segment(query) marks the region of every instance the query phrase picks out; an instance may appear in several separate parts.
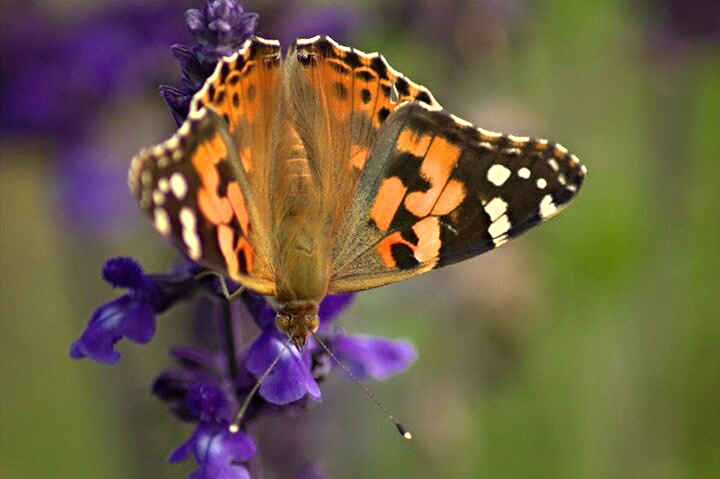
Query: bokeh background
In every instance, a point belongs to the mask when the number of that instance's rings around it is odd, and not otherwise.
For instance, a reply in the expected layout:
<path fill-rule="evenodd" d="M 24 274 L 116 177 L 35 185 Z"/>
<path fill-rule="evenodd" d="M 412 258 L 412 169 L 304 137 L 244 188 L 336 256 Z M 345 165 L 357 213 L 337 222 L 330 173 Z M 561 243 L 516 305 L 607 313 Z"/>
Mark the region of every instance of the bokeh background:
<path fill-rule="evenodd" d="M 244 8 L 260 12 L 260 34 L 286 39 L 325 31 L 364 51 L 381 51 L 395 68 L 429 87 L 446 108 L 484 128 L 554 139 L 566 145 L 587 164 L 590 174 L 578 199 L 557 219 L 500 250 L 411 281 L 360 294 L 342 324 L 350 331 L 413 339 L 420 357 L 408 373 L 371 387 L 415 433 L 415 443 L 404 443 L 359 389 L 336 374 L 324 386 L 325 401 L 303 417 L 268 419 L 259 424 L 260 445 L 268 478 L 291 456 L 318 460 L 334 478 L 720 478 L 720 4 L 714 0 L 601 1 L 551 0 L 375 0 L 343 2 L 244 1 Z M 116 295 L 98 275 L 105 259 L 116 254 L 133 255 L 150 271 L 164 271 L 179 258 L 142 217 L 125 187 L 128 162 L 135 151 L 168 135 L 175 125 L 157 91 L 158 84 L 179 84 L 179 71 L 167 48 L 173 43 L 190 41 L 182 18 L 185 8 L 202 6 L 201 1 L 43 1 L 2 3 L 0 101 L 0 224 L 0 475 L 4 478 L 184 478 L 191 466 L 166 465 L 166 455 L 190 433 L 191 426 L 178 423 L 148 391 L 155 375 L 170 364 L 167 347 L 190 339 L 192 306 L 177 308 L 160 318 L 157 337 L 149 346 L 121 343 L 122 361 L 113 367 L 69 360 L 68 348 L 96 307 Z M 289 443 L 286 431 L 295 431 L 302 442 Z"/>

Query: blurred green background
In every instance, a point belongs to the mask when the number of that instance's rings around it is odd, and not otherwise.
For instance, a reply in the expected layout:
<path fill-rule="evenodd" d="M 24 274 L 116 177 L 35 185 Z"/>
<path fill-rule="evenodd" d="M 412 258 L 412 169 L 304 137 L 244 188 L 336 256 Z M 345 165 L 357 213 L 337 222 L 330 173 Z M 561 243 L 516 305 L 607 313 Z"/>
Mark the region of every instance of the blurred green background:
<path fill-rule="evenodd" d="M 383 416 L 357 388 L 336 374 L 323 386 L 325 400 L 304 417 L 263 420 L 257 429 L 267 477 L 290 455 L 319 460 L 333 478 L 719 478 L 720 467 L 720 34 L 716 1 L 660 2 L 545 0 L 452 1 L 375 1 L 335 4 L 358 13 L 341 40 L 359 49 L 382 52 L 395 68 L 430 88 L 445 108 L 485 128 L 558 140 L 579 156 L 590 170 L 583 191 L 563 215 L 502 249 L 417 279 L 360 294 L 341 324 L 350 331 L 413 339 L 420 357 L 408 373 L 371 387 L 417 436 L 411 445 L 397 438 Z M 54 158 L 55 146 L 42 135 L 29 136 L 3 130 L 0 202 L 0 475 L 4 478 L 184 478 L 192 465 L 166 465 L 166 456 L 193 428 L 177 422 L 148 391 L 155 375 L 170 364 L 168 346 L 189 340 L 188 306 L 160 317 L 157 337 L 148 347 L 121 342 L 122 362 L 111 367 L 69 360 L 67 351 L 96 307 L 117 295 L 99 279 L 102 262 L 111 255 L 133 255 L 150 271 L 164 271 L 179 257 L 131 207 L 129 216 L 102 228 L 75 223 L 63 205 L 63 163 Z M 124 188 L 124 171 L 134 150 L 163 138 L 174 126 L 152 83 L 145 94 L 109 101 L 96 116 L 94 138 L 114 149 L 119 173 L 110 180 Z M 245 9 L 261 12 L 261 33 L 270 38 L 285 13 L 329 6 L 329 2 L 245 2 Z M 95 2 L 35 2 L 68 27 L 102 7 Z M 169 64 L 161 81 L 176 85 L 179 73 L 168 52 L 159 49 L 157 61 Z M 289 444 L 278 431 L 302 430 L 303 444 Z M 177 30 L 184 28 L 181 8 Z"/>

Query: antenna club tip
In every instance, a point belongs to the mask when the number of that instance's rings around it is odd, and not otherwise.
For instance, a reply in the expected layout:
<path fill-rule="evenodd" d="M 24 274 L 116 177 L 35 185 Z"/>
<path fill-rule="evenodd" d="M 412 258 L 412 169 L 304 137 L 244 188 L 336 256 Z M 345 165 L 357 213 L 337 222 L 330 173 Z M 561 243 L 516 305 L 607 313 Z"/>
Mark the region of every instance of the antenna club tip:
<path fill-rule="evenodd" d="M 230 424 L 228 428 L 228 431 L 233 434 L 238 433 L 240 428 L 238 424 L 232 423 L 234 424 Z"/>
<path fill-rule="evenodd" d="M 413 437 L 411 433 L 404 428 L 399 422 L 396 422 L 395 425 L 398 431 L 405 440 L 412 440 Z"/>

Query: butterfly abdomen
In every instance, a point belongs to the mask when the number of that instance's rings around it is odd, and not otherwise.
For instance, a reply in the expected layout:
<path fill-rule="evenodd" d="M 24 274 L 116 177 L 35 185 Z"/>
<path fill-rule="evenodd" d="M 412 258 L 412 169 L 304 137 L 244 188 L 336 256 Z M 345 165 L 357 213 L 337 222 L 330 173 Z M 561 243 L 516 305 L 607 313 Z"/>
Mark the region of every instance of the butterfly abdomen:
<path fill-rule="evenodd" d="M 328 240 L 325 233 L 325 216 L 320 205 L 320 193 L 315 176 L 311 168 L 303 142 L 295 129 L 288 125 L 283 133 L 282 143 L 277 150 L 277 173 L 275 191 L 275 214 L 274 224 L 276 240 L 276 271 L 281 272 L 277 279 L 278 287 L 277 298 L 282 303 L 294 301 L 319 301 L 325 296 L 329 279 L 328 262 Z"/>

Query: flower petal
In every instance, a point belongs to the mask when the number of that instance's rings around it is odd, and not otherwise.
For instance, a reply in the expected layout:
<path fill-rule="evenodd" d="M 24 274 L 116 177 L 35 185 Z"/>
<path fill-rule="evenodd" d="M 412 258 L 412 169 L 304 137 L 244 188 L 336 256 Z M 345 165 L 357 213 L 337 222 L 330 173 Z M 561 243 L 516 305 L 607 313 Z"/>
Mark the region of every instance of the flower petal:
<path fill-rule="evenodd" d="M 321 393 L 318 385 L 312 375 L 310 368 L 310 357 L 307 351 L 302 354 L 292 344 L 283 351 L 285 341 L 275 332 L 266 331 L 257 338 L 251 346 L 246 363 L 246 368 L 258 378 L 280 354 L 280 359 L 264 381 L 259 390 L 261 396 L 268 401 L 278 405 L 282 405 L 297 401 L 307 395 L 316 400 L 321 399 Z"/>
<path fill-rule="evenodd" d="M 109 259 L 105 262 L 102 273 L 104 279 L 114 287 L 128 288 L 128 289 L 141 287 L 144 274 L 141 265 L 129 257 L 117 257 Z"/>
<path fill-rule="evenodd" d="M 318 313 L 321 323 L 321 329 L 325 330 L 329 327 L 331 323 L 337 319 L 341 313 L 342 313 L 353 303 L 355 294 L 351 293 L 347 293 L 328 296 L 321 302 Z"/>
<path fill-rule="evenodd" d="M 332 348 L 337 357 L 361 380 L 371 378 L 382 380 L 405 370 L 415 361 L 417 354 L 415 348 L 412 343 L 406 340 L 391 340 L 379 337 L 361 336 L 339 336 L 332 340 Z"/>
<path fill-rule="evenodd" d="M 241 432 L 230 433 L 228 429 L 228 423 L 200 422 L 190 438 L 171 453 L 169 459 L 171 463 L 185 460 L 191 451 L 199 467 L 199 469 L 190 477 L 240 479 L 249 478 L 246 470 L 236 463 L 248 461 L 257 454 L 257 450 L 255 444 L 249 436 Z"/>
<path fill-rule="evenodd" d="M 187 397 L 187 402 L 189 409 L 200 417 L 201 421 L 207 421 L 216 422 L 229 419 L 230 413 L 228 409 L 228 399 L 224 390 L 214 384 L 208 383 L 201 383 L 193 385 L 189 390 Z"/>
<path fill-rule="evenodd" d="M 107 303 L 96 310 L 80 338 L 71 345 L 70 356 L 76 359 L 87 357 L 95 361 L 108 364 L 116 363 L 121 355 L 114 349 L 114 345 L 124 336 L 136 342 L 146 343 L 153 337 L 155 330 L 155 319 L 152 309 L 148 303 L 143 300 L 128 294 Z"/>

